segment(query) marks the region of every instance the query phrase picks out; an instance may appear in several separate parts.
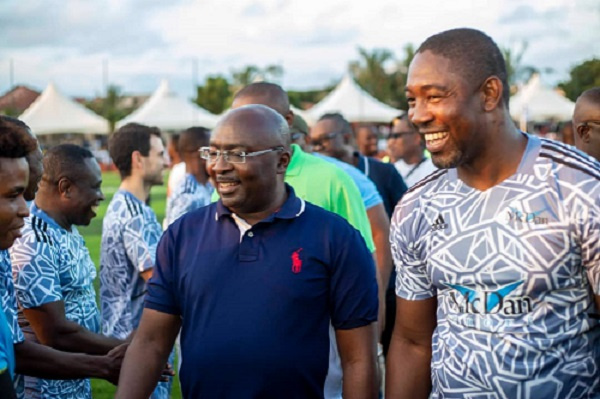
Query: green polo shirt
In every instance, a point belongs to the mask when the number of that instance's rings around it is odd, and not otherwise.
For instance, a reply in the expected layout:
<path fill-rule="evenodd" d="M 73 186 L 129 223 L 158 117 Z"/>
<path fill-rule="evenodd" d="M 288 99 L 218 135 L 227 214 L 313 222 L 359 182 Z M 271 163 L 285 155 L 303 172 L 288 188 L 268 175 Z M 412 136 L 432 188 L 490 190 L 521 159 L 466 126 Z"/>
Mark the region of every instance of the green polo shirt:
<path fill-rule="evenodd" d="M 371 252 L 375 251 L 370 224 L 367 215 L 359 190 L 350 176 L 340 168 L 329 162 L 304 152 L 299 145 L 292 144 L 292 156 L 286 172 L 285 181 L 294 188 L 296 196 L 341 216 L 360 232 Z M 216 189 L 211 197 L 214 202 L 219 198 Z"/>
<path fill-rule="evenodd" d="M 360 193 L 356 185 L 349 175 L 340 168 L 329 162 L 304 152 L 298 145 L 292 144 L 293 155 L 286 171 L 285 181 L 293 187 L 297 196 L 307 201 L 339 215 L 345 219 L 361 233 L 372 253 L 375 249 L 370 225 Z"/>

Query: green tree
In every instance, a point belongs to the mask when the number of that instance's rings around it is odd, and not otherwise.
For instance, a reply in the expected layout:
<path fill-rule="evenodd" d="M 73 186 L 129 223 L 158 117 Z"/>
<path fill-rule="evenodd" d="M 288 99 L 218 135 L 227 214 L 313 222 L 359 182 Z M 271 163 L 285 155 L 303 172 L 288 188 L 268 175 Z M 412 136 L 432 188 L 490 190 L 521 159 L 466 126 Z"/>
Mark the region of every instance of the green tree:
<path fill-rule="evenodd" d="M 394 55 L 390 50 L 382 48 L 376 48 L 370 51 L 359 46 L 358 51 L 360 56 L 359 60 L 350 62 L 349 69 L 357 83 L 365 90 L 382 102 L 390 102 L 392 90 L 391 84 L 392 76 L 386 70 L 385 66 L 394 60 Z"/>
<path fill-rule="evenodd" d="M 409 43 L 403 47 L 403 54 L 402 58 L 396 62 L 396 67 L 391 81 L 392 93 L 390 104 L 396 108 L 406 110 L 408 106 L 406 98 L 405 89 L 409 67 L 416 53 L 415 47 Z"/>
<path fill-rule="evenodd" d="M 221 114 L 229 105 L 228 100 L 231 94 L 230 85 L 227 79 L 219 74 L 214 76 L 209 76 L 205 79 L 204 86 L 197 86 L 197 96 L 195 100 L 196 104 L 209 111 L 215 114 Z"/>
<path fill-rule="evenodd" d="M 122 106 L 122 102 L 123 98 L 121 88 L 115 85 L 110 85 L 107 90 L 106 97 L 94 100 L 94 101 L 84 104 L 89 108 L 109 121 L 110 131 L 114 131 L 116 122 L 122 119 L 130 113 L 134 109 Z"/>
<path fill-rule="evenodd" d="M 596 58 L 593 58 L 573 67 L 570 72 L 570 79 L 559 84 L 560 88 L 565 91 L 566 96 L 574 102 L 582 92 L 593 87 L 600 87 L 600 59 Z"/>
<path fill-rule="evenodd" d="M 518 84 L 527 82 L 534 74 L 541 72 L 536 68 L 529 65 L 525 65 L 522 63 L 523 57 L 528 48 L 528 42 L 524 40 L 517 45 L 510 47 L 502 47 L 501 50 L 505 63 L 507 75 L 507 80 L 512 93 L 516 92 Z"/>

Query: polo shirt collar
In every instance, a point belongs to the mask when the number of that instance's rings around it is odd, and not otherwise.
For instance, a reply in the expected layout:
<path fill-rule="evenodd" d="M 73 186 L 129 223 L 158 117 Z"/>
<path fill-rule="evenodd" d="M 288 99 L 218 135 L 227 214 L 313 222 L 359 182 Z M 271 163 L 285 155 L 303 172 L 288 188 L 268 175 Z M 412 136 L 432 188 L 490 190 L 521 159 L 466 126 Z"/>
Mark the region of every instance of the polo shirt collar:
<path fill-rule="evenodd" d="M 295 195 L 294 189 L 285 182 L 286 190 L 288 195 L 287 199 L 278 211 L 270 215 L 260 222 L 272 222 L 275 218 L 280 219 L 293 219 L 301 215 L 305 209 L 305 201 Z M 217 220 L 221 219 L 223 215 L 232 215 L 231 210 L 224 206 L 221 199 L 219 199 L 216 205 L 215 219 Z"/>
<path fill-rule="evenodd" d="M 357 168 L 363 172 L 365 171 L 365 157 L 357 151 L 354 151 L 353 155 L 358 158 L 358 163 Z"/>

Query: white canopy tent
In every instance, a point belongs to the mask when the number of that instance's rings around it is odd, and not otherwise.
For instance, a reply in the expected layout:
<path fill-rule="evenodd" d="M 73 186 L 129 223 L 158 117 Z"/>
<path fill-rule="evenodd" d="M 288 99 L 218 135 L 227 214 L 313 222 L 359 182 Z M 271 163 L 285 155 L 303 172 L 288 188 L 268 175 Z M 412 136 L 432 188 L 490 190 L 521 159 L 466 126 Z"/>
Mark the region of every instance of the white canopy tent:
<path fill-rule="evenodd" d="M 37 99 L 18 117 L 29 126 L 35 135 L 45 135 L 69 133 L 100 134 L 109 134 L 109 124 L 107 120 L 88 109 L 84 106 L 68 98 L 58 91 L 53 83 L 49 83 L 47 87 Z"/>
<path fill-rule="evenodd" d="M 571 119 L 575 105 L 573 102 L 551 89 L 543 86 L 539 75 L 535 74 L 525 86 L 509 99 L 509 105 L 511 117 L 516 121 L 520 121 L 521 126 L 525 126 L 529 122 L 562 121 L 567 121 Z"/>
<path fill-rule="evenodd" d="M 310 119 L 316 121 L 325 113 L 339 112 L 350 122 L 367 122 L 388 123 L 395 117 L 404 113 L 404 111 L 399 110 L 385 104 L 376 99 L 359 87 L 350 75 L 346 75 L 341 81 L 336 88 L 318 103 L 306 112 Z"/>
<path fill-rule="evenodd" d="M 134 122 L 150 126 L 155 126 L 162 130 L 168 131 L 175 130 L 182 130 L 194 126 L 202 126 L 211 129 L 216 125 L 218 117 L 195 104 L 178 96 L 170 90 L 168 80 L 162 80 L 158 88 L 146 102 L 139 108 L 131 114 L 117 123 L 117 128 L 129 123 Z"/>

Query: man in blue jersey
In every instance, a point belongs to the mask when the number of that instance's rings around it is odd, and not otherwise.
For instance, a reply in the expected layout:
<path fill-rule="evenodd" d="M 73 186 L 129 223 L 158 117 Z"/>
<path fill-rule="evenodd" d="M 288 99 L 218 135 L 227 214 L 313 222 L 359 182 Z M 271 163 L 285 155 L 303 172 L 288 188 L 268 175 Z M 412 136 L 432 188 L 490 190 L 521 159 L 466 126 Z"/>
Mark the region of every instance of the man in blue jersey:
<path fill-rule="evenodd" d="M 16 364 L 16 373 L 14 383 L 17 398 L 22 398 L 24 394 L 24 386 L 23 375 L 32 375 L 44 378 L 59 379 L 79 379 L 89 377 L 104 378 L 116 383 L 118 376 L 121 362 L 125 352 L 126 344 L 117 348 L 102 356 L 59 351 L 26 339 L 18 323 L 17 311 L 18 311 L 12 275 L 12 268 L 8 249 L 0 250 L 0 304 L 5 315 L 11 332 Z M 26 155 L 29 168 L 29 180 L 22 197 L 27 201 L 33 201 L 43 168 L 40 149 L 28 126 L 18 119 L 0 115 L 0 134 L 9 142 L 24 150 L 28 147 L 22 143 L 34 138 L 36 147 Z M 3 146 L 7 151 L 11 146 Z M 0 183 L 6 180 L 2 178 Z M 7 225 L 11 223 L 2 222 Z"/>
<path fill-rule="evenodd" d="M 39 355 L 39 361 L 45 361 L 43 356 L 54 357 L 58 366 L 61 354 L 42 350 L 37 346 L 32 347 L 29 341 L 38 342 L 60 350 L 101 355 L 107 354 L 123 342 L 99 335 L 99 315 L 96 304 L 93 283 L 96 272 L 82 238 L 75 226 L 89 224 L 99 203 L 104 198 L 100 189 L 101 179 L 100 168 L 90 152 L 78 146 L 66 144 L 54 147 L 47 152 L 44 158 L 44 172 L 39 191 L 31 208 L 31 216 L 26 220 L 21 237 L 17 239 L 10 250 L 13 275 L 18 302 L 20 323 L 27 340 L 15 346 L 18 362 Z M 81 374 L 77 380 L 48 380 L 25 376 L 25 395 L 33 397 L 82 398 L 91 397 L 90 382 Z M 22 372 L 48 378 L 77 378 L 76 373 L 43 371 L 42 368 L 20 367 Z M 103 360 L 88 358 L 90 362 Z"/>
<path fill-rule="evenodd" d="M 104 334 L 121 339 L 127 338 L 138 326 L 142 313 L 144 296 L 146 292 L 146 282 L 152 275 L 155 264 L 156 249 L 162 230 L 154 212 L 146 203 L 152 186 L 163 184 L 163 175 L 168 163 L 163 142 L 158 128 L 132 123 L 119 128 L 109 139 L 109 151 L 112 159 L 119 171 L 122 181 L 118 191 L 114 195 L 108 207 L 103 223 L 101 248 L 100 295 L 102 314 L 102 330 Z M 157 386 L 152 398 L 168 398 L 170 390 L 170 383 L 161 383 Z"/>
<path fill-rule="evenodd" d="M 589 315 L 596 312 L 600 290 L 600 164 L 571 147 L 520 132 L 515 128 L 508 111 L 509 90 L 503 56 L 491 38 L 474 29 L 455 29 L 432 36 L 420 46 L 409 68 L 406 87 L 410 119 L 424 138 L 434 164 L 441 169 L 411 188 L 404 196 L 392 220 L 391 241 L 398 274 L 396 287 L 398 315 L 388 358 L 386 398 L 524 398 L 595 398 L 600 396 L 600 347 L 598 322 Z"/>
<path fill-rule="evenodd" d="M 208 145 L 210 134 L 208 129 L 201 127 L 191 127 L 182 132 L 178 140 L 178 149 L 179 155 L 185 165 L 186 173 L 184 180 L 178 183 L 173 189 L 167 200 L 167 206 L 166 215 L 168 226 L 184 214 L 195 209 L 197 209 L 210 203 L 213 190 L 212 185 L 208 182 L 209 177 L 206 171 L 206 165 L 199 152 L 200 148 Z"/>
<path fill-rule="evenodd" d="M 28 210 L 23 195 L 27 186 L 29 174 L 27 161 L 25 157 L 30 152 L 34 150 L 37 144 L 31 136 L 23 134 L 2 119 L 0 123 L 0 267 L 6 263 L 3 259 L 6 255 L 6 251 L 21 234 L 21 229 L 24 224 L 24 218 L 28 216 Z M 13 398 L 15 394 L 13 389 L 12 380 L 15 368 L 15 359 L 13 347 L 13 337 L 10 323 L 7 319 L 9 313 L 3 305 L 0 312 L 0 392 L 8 398 Z M 0 272 L 0 288 L 4 287 L 6 278 L 10 278 L 10 274 Z M 0 298 L 4 302 L 4 290 L 2 290 Z M 8 300 L 14 300 L 14 297 L 9 297 Z"/>
<path fill-rule="evenodd" d="M 272 109 L 261 105 L 248 105 L 228 112 L 215 128 L 208 148 L 202 149 L 211 179 L 220 196 L 220 201 L 185 215 L 169 227 L 159 244 L 155 274 L 150 281 L 143 317 L 124 362 L 117 398 L 146 398 L 181 326 L 181 348 L 185 354 L 180 372 L 183 395 L 189 397 L 323 398 L 329 358 L 329 322 L 333 323 L 342 359 L 344 378 L 344 398 L 375 398 L 377 393 L 375 351 L 377 307 L 377 288 L 372 257 L 359 233 L 340 217 L 295 197 L 294 189 L 284 183 L 284 176 L 291 157 L 285 146 L 289 132 L 286 121 Z"/>

